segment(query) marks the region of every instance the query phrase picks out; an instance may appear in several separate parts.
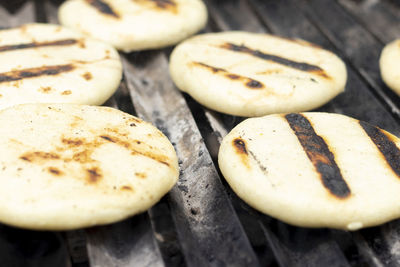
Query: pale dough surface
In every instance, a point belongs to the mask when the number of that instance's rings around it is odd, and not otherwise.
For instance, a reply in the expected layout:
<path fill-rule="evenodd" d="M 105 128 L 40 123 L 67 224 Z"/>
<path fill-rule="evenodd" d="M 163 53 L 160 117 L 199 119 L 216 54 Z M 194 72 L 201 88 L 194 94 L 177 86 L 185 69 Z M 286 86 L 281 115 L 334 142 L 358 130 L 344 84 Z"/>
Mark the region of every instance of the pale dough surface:
<path fill-rule="evenodd" d="M 0 121 L 2 125 L 0 129 L 0 222 L 23 228 L 45 230 L 67 230 L 115 222 L 148 209 L 170 190 L 177 180 L 179 172 L 176 153 L 170 142 L 160 131 L 150 124 L 113 108 L 71 104 L 24 104 L 0 111 Z"/>
<path fill-rule="evenodd" d="M 390 43 L 385 46 L 381 54 L 380 61 L 380 69 L 382 78 L 387 85 L 389 87 L 398 95 L 400 96 L 400 38 Z"/>
<path fill-rule="evenodd" d="M 337 56 L 330 52 L 305 41 L 286 39 L 266 34 L 259 34 L 243 32 L 223 32 L 199 35 L 191 38 L 178 45 L 173 52 L 170 59 L 170 72 L 173 80 L 179 89 L 186 92 L 203 105 L 211 109 L 228 114 L 248 117 L 265 115 L 274 113 L 308 111 L 324 104 L 344 90 L 347 74 L 345 65 Z"/>
<path fill-rule="evenodd" d="M 326 227 L 350 230 L 355 230 L 365 227 L 374 226 L 400 217 L 400 177 L 389 164 L 381 152 L 357 120 L 343 115 L 323 113 L 302 113 L 311 124 L 314 130 L 326 143 L 350 191 L 348 195 L 339 197 L 331 192 L 323 183 L 321 174 L 309 158 L 299 140 L 283 114 L 248 119 L 236 126 L 223 140 L 219 153 L 219 166 L 224 177 L 238 196 L 251 206 L 264 213 L 294 225 L 308 227 Z M 397 146 L 397 152 L 400 145 L 400 140 L 386 131 L 377 129 Z M 313 159 L 320 164 L 328 161 L 325 156 L 318 155 Z M 398 166 L 399 156 L 392 153 L 392 163 Z M 319 146 L 309 143 L 309 149 L 318 151 Z"/>
<path fill-rule="evenodd" d="M 71 103 L 97 105 L 103 104 L 117 89 L 120 83 L 122 75 L 122 65 L 117 51 L 111 46 L 102 42 L 84 36 L 67 28 L 58 25 L 44 24 L 28 24 L 17 28 L 0 30 L 0 109 L 18 104 L 29 103 Z"/>
<path fill-rule="evenodd" d="M 114 45 L 118 50 L 122 50 L 126 52 L 159 48 L 175 44 L 195 33 L 204 27 L 207 21 L 207 11 L 205 6 L 201 0 L 86 0 L 69 0 L 62 4 L 59 10 L 59 19 L 62 24 L 80 31 L 86 34 Z"/>

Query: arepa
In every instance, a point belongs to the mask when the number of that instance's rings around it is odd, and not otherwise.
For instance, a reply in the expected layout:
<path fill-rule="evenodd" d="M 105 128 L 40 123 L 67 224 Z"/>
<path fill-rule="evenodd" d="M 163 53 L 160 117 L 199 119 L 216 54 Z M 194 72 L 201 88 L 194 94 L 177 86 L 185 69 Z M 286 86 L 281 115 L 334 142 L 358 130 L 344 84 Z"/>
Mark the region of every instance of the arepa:
<path fill-rule="evenodd" d="M 79 33 L 58 25 L 44 24 L 27 24 L 16 28 L 0 30 L 0 109 L 18 104 L 29 103 L 71 103 L 99 105 L 105 102 L 116 90 L 120 84 L 122 73 L 122 65 L 117 51 L 111 46 L 102 42 L 85 37 Z"/>
<path fill-rule="evenodd" d="M 61 5 L 58 13 L 61 24 L 73 28 L 86 34 L 109 43 L 116 47 L 116 48 L 125 52 L 159 48 L 175 44 L 195 33 L 204 27 L 207 21 L 207 11 L 205 6 L 201 0 L 87 0 L 69 0 Z"/>
<path fill-rule="evenodd" d="M 374 226 L 400 217 L 400 139 L 385 131 L 369 124 L 343 115 L 324 113 L 289 113 L 248 119 L 239 124 L 223 139 L 218 159 L 221 172 L 232 188 L 242 199 L 257 210 L 291 224 L 306 227 L 327 227 L 348 230 L 355 230 L 365 227 Z"/>
<path fill-rule="evenodd" d="M 226 114 L 250 117 L 276 113 L 305 111 L 314 109 L 324 104 L 344 90 L 347 74 L 345 65 L 337 56 L 330 52 L 305 41 L 287 39 L 271 35 L 242 32 L 223 32 L 199 35 L 191 38 L 178 45 L 174 50 L 170 58 L 170 74 L 177 87 L 190 95 L 204 106 Z"/>
<path fill-rule="evenodd" d="M 392 89 L 396 94 L 400 96 L 400 43 L 400 39 L 398 39 L 393 41 L 386 45 L 382 51 L 380 58 L 380 68 L 381 76 L 386 85 Z"/>
<path fill-rule="evenodd" d="M 152 125 L 135 117 L 112 108 L 72 104 L 24 104 L 0 111 L 0 122 L 2 126 L 0 130 L 0 222 L 17 227 L 42 230 L 67 230 L 115 222 L 144 211 L 150 207 L 169 191 L 176 182 L 179 174 L 176 154 L 173 147 L 167 138 Z"/>

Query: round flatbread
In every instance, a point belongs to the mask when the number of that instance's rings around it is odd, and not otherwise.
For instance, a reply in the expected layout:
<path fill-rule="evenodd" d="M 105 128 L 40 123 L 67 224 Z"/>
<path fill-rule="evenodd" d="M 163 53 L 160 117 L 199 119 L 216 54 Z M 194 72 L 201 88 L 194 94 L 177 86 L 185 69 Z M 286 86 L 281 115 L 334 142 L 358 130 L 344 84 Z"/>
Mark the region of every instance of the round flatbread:
<path fill-rule="evenodd" d="M 31 103 L 71 103 L 99 105 L 105 102 L 115 91 L 119 86 L 122 74 L 122 66 L 117 52 L 112 46 L 89 38 L 58 25 L 42 24 L 28 24 L 17 28 L 0 30 L 0 110 L 16 104 Z"/>
<path fill-rule="evenodd" d="M 241 32 L 224 32 L 200 35 L 187 40 L 176 47 L 171 56 L 170 63 L 170 72 L 173 80 L 179 89 L 186 92 L 203 105 L 207 107 L 227 114 L 250 117 L 274 113 L 306 111 L 319 107 L 344 90 L 347 75 L 344 63 L 336 56 L 330 52 L 304 41 L 286 39 L 270 35 Z"/>
<path fill-rule="evenodd" d="M 70 104 L 24 104 L 0 111 L 0 122 L 2 126 L 0 130 L 0 222 L 23 228 L 45 230 L 65 230 L 115 222 L 148 209 L 173 187 L 178 177 L 178 168 L 177 157 L 172 145 L 164 135 L 152 125 L 128 114 L 112 108 Z"/>
<path fill-rule="evenodd" d="M 232 130 L 223 140 L 219 153 L 219 165 L 222 173 L 234 191 L 246 202 L 257 210 L 294 225 L 308 227 L 326 227 L 350 230 L 355 230 L 365 227 L 374 226 L 400 217 L 400 139 L 391 134 L 367 123 L 343 115 L 323 113 L 291 113 L 247 119 Z"/>
<path fill-rule="evenodd" d="M 400 96 L 400 38 L 386 45 L 383 50 L 381 54 L 380 61 L 380 67 L 381 75 L 383 80 L 394 92 Z"/>
<path fill-rule="evenodd" d="M 149 49 L 159 48 L 175 44 L 195 33 L 204 27 L 207 21 L 207 11 L 205 6 L 201 0 L 86 0 L 70 0 L 62 4 L 59 10 L 59 19 L 62 24 L 73 28 L 86 34 L 114 45 L 118 49 L 127 52 Z"/>

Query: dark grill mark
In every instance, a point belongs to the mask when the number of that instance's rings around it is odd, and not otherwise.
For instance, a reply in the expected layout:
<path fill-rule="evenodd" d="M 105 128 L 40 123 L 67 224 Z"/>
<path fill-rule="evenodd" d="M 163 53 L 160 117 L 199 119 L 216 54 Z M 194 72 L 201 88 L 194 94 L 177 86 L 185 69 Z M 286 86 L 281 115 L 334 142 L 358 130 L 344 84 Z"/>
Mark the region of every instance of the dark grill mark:
<path fill-rule="evenodd" d="M 60 159 L 60 156 L 56 154 L 52 153 L 44 152 L 40 151 L 37 151 L 33 152 L 28 152 L 20 156 L 19 158 L 26 161 L 31 162 L 38 161 L 55 160 Z"/>
<path fill-rule="evenodd" d="M 324 70 L 317 66 L 302 62 L 298 62 L 294 61 L 288 59 L 273 55 L 264 53 L 260 51 L 249 48 L 243 45 L 237 45 L 230 43 L 226 43 L 220 46 L 222 49 L 227 49 L 232 51 L 239 52 L 251 55 L 265 60 L 272 61 L 279 64 L 299 70 L 307 72 L 311 72 L 321 76 L 325 78 L 330 78 L 324 71 Z"/>
<path fill-rule="evenodd" d="M 165 9 L 172 7 L 175 7 L 176 5 L 176 3 L 174 1 L 170 0 L 149 0 L 153 2 L 157 5 L 157 7 Z"/>
<path fill-rule="evenodd" d="M 343 178 L 340 170 L 336 163 L 333 155 L 323 138 L 316 133 L 307 118 L 300 114 L 291 113 L 291 114 L 284 115 L 291 128 L 294 132 L 308 157 L 321 177 L 323 185 L 335 196 L 339 198 L 345 198 L 349 196 L 351 192 Z"/>
<path fill-rule="evenodd" d="M 111 16 L 115 18 L 119 18 L 119 15 L 105 2 L 101 0 L 86 0 L 86 2 L 95 8 L 100 12 L 107 15 Z"/>
<path fill-rule="evenodd" d="M 135 176 L 139 178 L 144 179 L 147 177 L 146 173 L 137 172 L 136 171 Z"/>
<path fill-rule="evenodd" d="M 246 141 L 241 138 L 242 137 L 238 137 L 234 139 L 233 138 L 232 144 L 234 147 L 237 153 L 241 159 L 242 163 L 248 168 L 250 168 L 248 154 L 248 150 L 246 146 Z"/>
<path fill-rule="evenodd" d="M 262 88 L 263 86 L 261 83 L 255 80 L 252 80 L 246 83 L 247 87 L 256 88 Z"/>
<path fill-rule="evenodd" d="M 235 147 L 237 152 L 240 153 L 246 154 L 247 156 L 248 152 L 247 151 L 245 141 L 240 138 L 235 138 L 233 141 L 234 147 Z"/>
<path fill-rule="evenodd" d="M 83 74 L 82 77 L 86 80 L 88 81 L 92 79 L 93 77 L 91 73 L 89 72 L 87 72 Z"/>
<path fill-rule="evenodd" d="M 143 143 L 142 142 L 138 140 L 137 140 L 130 142 L 125 141 L 115 136 L 112 137 L 104 134 L 105 135 L 100 135 L 99 137 L 109 142 L 115 143 L 131 151 L 131 154 L 134 155 L 138 154 L 152 159 L 167 166 L 170 166 L 168 162 L 166 162 L 167 158 L 164 155 L 153 153 L 150 151 L 145 151 L 141 149 L 137 149 L 131 144 L 135 143 L 139 145 Z"/>
<path fill-rule="evenodd" d="M 224 72 L 226 73 L 227 71 L 225 69 L 221 68 L 214 67 L 206 64 L 205 63 L 197 62 L 193 62 L 195 65 L 202 66 L 212 71 L 213 73 Z M 238 79 L 239 77 L 238 75 L 234 75 L 238 78 L 231 78 L 232 79 Z M 231 74 L 227 74 L 228 79 L 230 75 L 233 75 Z"/>
<path fill-rule="evenodd" d="M 99 169 L 96 167 L 94 167 L 90 169 L 87 169 L 88 176 L 88 180 L 90 183 L 94 183 L 98 182 L 101 178 L 102 176 Z"/>
<path fill-rule="evenodd" d="M 56 175 L 61 175 L 62 173 L 60 170 L 54 167 L 49 167 L 48 170 L 51 174 Z"/>
<path fill-rule="evenodd" d="M 359 123 L 364 130 L 368 135 L 377 147 L 395 174 L 400 177 L 400 150 L 392 140 L 390 140 L 390 136 L 386 134 L 380 129 L 365 122 L 361 121 Z"/>
<path fill-rule="evenodd" d="M 62 40 L 45 42 L 35 42 L 22 44 L 12 45 L 0 46 L 0 52 L 10 51 L 15 50 L 26 49 L 43 47 L 56 46 L 63 46 L 72 45 L 78 43 L 78 41 L 74 39 L 66 39 Z"/>
<path fill-rule="evenodd" d="M 262 172 L 266 175 L 268 174 L 267 168 L 265 167 L 255 154 L 251 151 L 249 151 L 249 152 L 251 156 L 256 162 Z"/>
<path fill-rule="evenodd" d="M 21 80 L 27 78 L 32 78 L 42 76 L 53 76 L 63 72 L 67 72 L 72 70 L 76 67 L 70 64 L 65 65 L 45 66 L 42 67 L 32 68 L 18 70 L 2 73 L 0 73 L 0 83 L 5 82 L 9 82 Z"/>
<path fill-rule="evenodd" d="M 44 93 L 48 93 L 52 91 L 52 88 L 50 87 L 41 87 L 39 90 L 39 91 Z"/>
<path fill-rule="evenodd" d="M 103 138 L 102 139 L 115 143 L 115 142 L 112 138 L 108 136 L 103 135 L 99 137 Z"/>
<path fill-rule="evenodd" d="M 69 147 L 73 147 L 76 146 L 74 147 L 81 146 L 84 142 L 84 140 L 75 138 L 73 139 L 66 138 L 62 138 L 61 141 L 62 143 L 71 146 Z"/>
<path fill-rule="evenodd" d="M 227 76 L 227 77 L 233 80 L 240 79 L 240 76 L 235 74 L 229 74 L 225 76 Z"/>
<path fill-rule="evenodd" d="M 133 191 L 132 187 L 128 186 L 122 186 L 121 188 L 122 190 Z"/>
<path fill-rule="evenodd" d="M 177 13 L 177 7 L 178 7 L 176 2 L 172 0 L 132 0 L 135 2 L 139 4 L 144 5 L 153 9 L 158 9 L 164 11 L 168 11 L 173 13 Z"/>
<path fill-rule="evenodd" d="M 67 91 L 64 91 L 60 94 L 65 95 L 70 95 L 72 92 L 69 90 L 65 90 Z"/>
<path fill-rule="evenodd" d="M 260 89 L 264 88 L 264 85 L 260 82 L 251 78 L 231 73 L 224 69 L 211 66 L 204 63 L 198 62 L 192 62 L 194 65 L 203 67 L 213 72 L 214 73 L 219 73 L 223 75 L 223 76 L 227 78 L 235 81 L 239 81 L 243 82 L 245 86 L 251 89 Z"/>

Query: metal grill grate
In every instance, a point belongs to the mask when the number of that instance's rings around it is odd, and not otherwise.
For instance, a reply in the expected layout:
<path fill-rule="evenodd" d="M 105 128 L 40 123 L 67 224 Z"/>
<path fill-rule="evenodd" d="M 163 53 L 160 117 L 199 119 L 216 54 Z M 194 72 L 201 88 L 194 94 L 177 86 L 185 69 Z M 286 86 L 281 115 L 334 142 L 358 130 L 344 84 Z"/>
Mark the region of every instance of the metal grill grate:
<path fill-rule="evenodd" d="M 216 169 L 216 156 L 221 138 L 243 118 L 225 115 L 205 109 L 185 94 L 180 93 L 174 86 L 168 75 L 168 58 L 171 48 L 163 50 L 147 51 L 122 55 L 124 70 L 124 79 L 118 91 L 106 104 L 138 116 L 153 123 L 166 134 L 174 145 L 180 160 L 180 180 L 170 193 L 149 211 L 119 223 L 77 231 L 61 232 L 42 232 L 22 230 L 0 225 L 0 250 L 1 266 L 211 266 L 400 266 L 400 221 L 394 221 L 381 226 L 354 232 L 323 229 L 307 229 L 290 226 L 255 211 L 237 198 Z M 289 37 L 299 37 L 320 45 L 336 53 L 346 61 L 348 69 L 347 91 L 317 111 L 341 113 L 375 124 L 400 136 L 400 99 L 384 85 L 379 75 L 378 60 L 384 44 L 400 36 L 400 2 L 393 0 L 223 0 L 206 0 L 211 18 L 205 31 L 240 30 L 259 32 L 268 32 Z M 56 23 L 59 0 L 43 0 L 19 1 L 2 1 L 0 5 L 0 27 L 9 27 L 35 21 Z"/>

